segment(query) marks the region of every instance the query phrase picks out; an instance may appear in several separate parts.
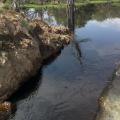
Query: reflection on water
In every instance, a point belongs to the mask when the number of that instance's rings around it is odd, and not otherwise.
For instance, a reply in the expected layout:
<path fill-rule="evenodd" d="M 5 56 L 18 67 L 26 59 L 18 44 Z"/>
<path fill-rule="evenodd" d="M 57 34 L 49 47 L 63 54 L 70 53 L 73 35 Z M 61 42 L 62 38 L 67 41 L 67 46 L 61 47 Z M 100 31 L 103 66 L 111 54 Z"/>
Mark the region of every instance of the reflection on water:
<path fill-rule="evenodd" d="M 36 91 L 31 94 L 25 98 L 17 100 L 17 110 L 14 116 L 11 120 L 93 120 L 97 109 L 97 100 L 102 90 L 111 78 L 115 65 L 120 59 L 120 51 L 119 47 L 120 43 L 120 14 L 119 7 L 114 7 L 109 4 L 104 5 L 90 5 L 81 7 L 76 9 L 75 15 L 76 17 L 75 22 L 74 39 L 69 46 L 67 46 L 57 58 L 50 64 L 45 66 L 42 70 L 42 77 L 40 78 L 41 84 L 38 84 Z M 48 23 L 53 24 L 54 22 L 58 25 L 68 25 L 68 18 L 66 17 L 67 11 L 66 9 L 56 9 L 55 8 L 48 10 L 42 10 L 41 18 L 46 20 Z M 41 13 L 41 9 L 39 12 Z"/>

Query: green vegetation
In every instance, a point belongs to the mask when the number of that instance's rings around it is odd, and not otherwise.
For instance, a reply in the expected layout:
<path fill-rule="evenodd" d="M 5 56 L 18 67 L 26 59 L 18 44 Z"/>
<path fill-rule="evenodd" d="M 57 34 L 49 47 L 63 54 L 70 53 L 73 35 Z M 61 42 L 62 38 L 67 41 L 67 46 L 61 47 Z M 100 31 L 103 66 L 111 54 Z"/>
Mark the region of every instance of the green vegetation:
<path fill-rule="evenodd" d="M 10 4 L 11 5 L 13 1 L 17 1 L 15 2 L 17 6 L 21 6 L 23 8 L 33 8 L 37 9 L 46 8 L 65 8 L 67 7 L 67 3 L 66 1 L 68 0 L 5 0 L 4 7 L 2 7 L 6 9 L 10 8 Z M 80 6 L 88 4 L 98 4 L 107 3 L 111 3 L 115 5 L 120 6 L 120 4 L 117 3 L 120 3 L 120 0 L 75 0 L 75 6 Z"/>
<path fill-rule="evenodd" d="M 35 0 L 34 3 L 26 3 L 21 6 L 24 8 L 33 8 L 37 9 L 44 8 L 63 8 L 67 7 L 67 3 L 64 2 L 59 4 L 54 4 L 49 2 L 44 4 L 39 4 L 35 3 Z M 81 0 L 77 0 L 75 4 L 75 6 L 79 6 L 89 4 L 95 4 L 110 3 L 115 3 L 116 4 L 120 3 L 120 0 L 83 0 L 85 1 Z"/>
<path fill-rule="evenodd" d="M 33 8 L 37 9 L 44 8 L 63 8 L 67 7 L 67 4 L 62 4 L 64 3 L 58 5 L 50 4 L 46 4 L 42 5 L 38 4 L 25 4 L 21 6 L 24 8 Z"/>

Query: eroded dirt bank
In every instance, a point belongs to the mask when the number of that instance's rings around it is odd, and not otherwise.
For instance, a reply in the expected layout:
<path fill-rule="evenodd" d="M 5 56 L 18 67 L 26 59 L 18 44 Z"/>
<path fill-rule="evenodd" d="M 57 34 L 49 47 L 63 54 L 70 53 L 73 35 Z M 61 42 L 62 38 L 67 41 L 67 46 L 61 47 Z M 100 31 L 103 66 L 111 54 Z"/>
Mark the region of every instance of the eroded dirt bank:
<path fill-rule="evenodd" d="M 5 11 L 0 14 L 0 100 L 1 104 L 3 102 L 11 96 L 22 84 L 32 76 L 36 74 L 36 73 L 43 61 L 55 53 L 61 50 L 64 46 L 70 42 L 71 38 L 71 34 L 67 28 L 63 27 L 51 27 L 42 21 L 38 20 L 30 21 L 23 15 L 12 11 Z M 7 106 L 5 109 L 9 109 L 10 105 L 5 103 Z M 4 107 L 4 103 L 0 108 L 0 109 L 4 109 Z"/>

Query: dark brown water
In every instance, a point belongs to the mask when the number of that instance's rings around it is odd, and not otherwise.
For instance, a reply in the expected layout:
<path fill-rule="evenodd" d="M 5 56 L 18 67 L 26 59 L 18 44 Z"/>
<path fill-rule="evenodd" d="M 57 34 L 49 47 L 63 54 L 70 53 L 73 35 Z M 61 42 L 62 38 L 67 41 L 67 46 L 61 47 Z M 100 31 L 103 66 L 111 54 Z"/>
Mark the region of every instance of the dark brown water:
<path fill-rule="evenodd" d="M 78 8 L 76 8 L 75 13 L 75 33 L 74 40 L 69 46 L 65 47 L 59 55 L 53 60 L 52 60 L 40 70 L 37 76 L 32 81 L 27 83 L 12 99 L 13 102 L 16 102 L 17 106 L 17 110 L 10 120 L 93 120 L 97 109 L 97 101 L 100 94 L 105 86 L 111 79 L 115 66 L 119 63 L 120 57 L 120 12 L 119 7 L 114 7 L 108 4 L 106 5 L 90 5 Z M 66 27 L 68 23 L 67 14 L 67 9 L 54 9 L 47 10 L 49 9 L 36 11 L 32 10 L 32 13 L 27 11 L 27 14 L 33 18 L 37 16 L 45 20 L 52 25 L 66 25 Z"/>

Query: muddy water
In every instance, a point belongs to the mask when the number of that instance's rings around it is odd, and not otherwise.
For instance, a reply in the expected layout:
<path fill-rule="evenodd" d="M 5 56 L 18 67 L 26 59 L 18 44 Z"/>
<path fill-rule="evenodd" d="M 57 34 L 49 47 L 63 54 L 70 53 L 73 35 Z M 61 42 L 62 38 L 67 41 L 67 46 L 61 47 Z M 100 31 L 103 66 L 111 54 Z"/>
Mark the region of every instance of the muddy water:
<path fill-rule="evenodd" d="M 116 65 L 119 64 L 120 56 L 120 14 L 119 7 L 115 7 L 109 4 L 104 5 L 90 5 L 78 8 L 76 8 L 75 13 L 75 32 L 74 41 L 68 46 L 53 60 L 48 61 L 39 71 L 37 77 L 34 78 L 24 86 L 21 89 L 11 100 L 17 104 L 17 109 L 15 114 L 11 115 L 11 120 L 93 120 L 94 117 L 97 110 L 97 101 L 100 94 L 105 85 L 111 80 L 112 74 Z M 32 10 L 31 17 L 29 12 L 27 11 L 32 20 L 35 17 L 39 17 L 39 19 L 43 19 L 52 25 L 67 25 L 68 21 L 66 16 L 68 11 L 65 9 L 52 9 L 48 10 L 47 9 L 43 10 L 36 11 Z"/>

